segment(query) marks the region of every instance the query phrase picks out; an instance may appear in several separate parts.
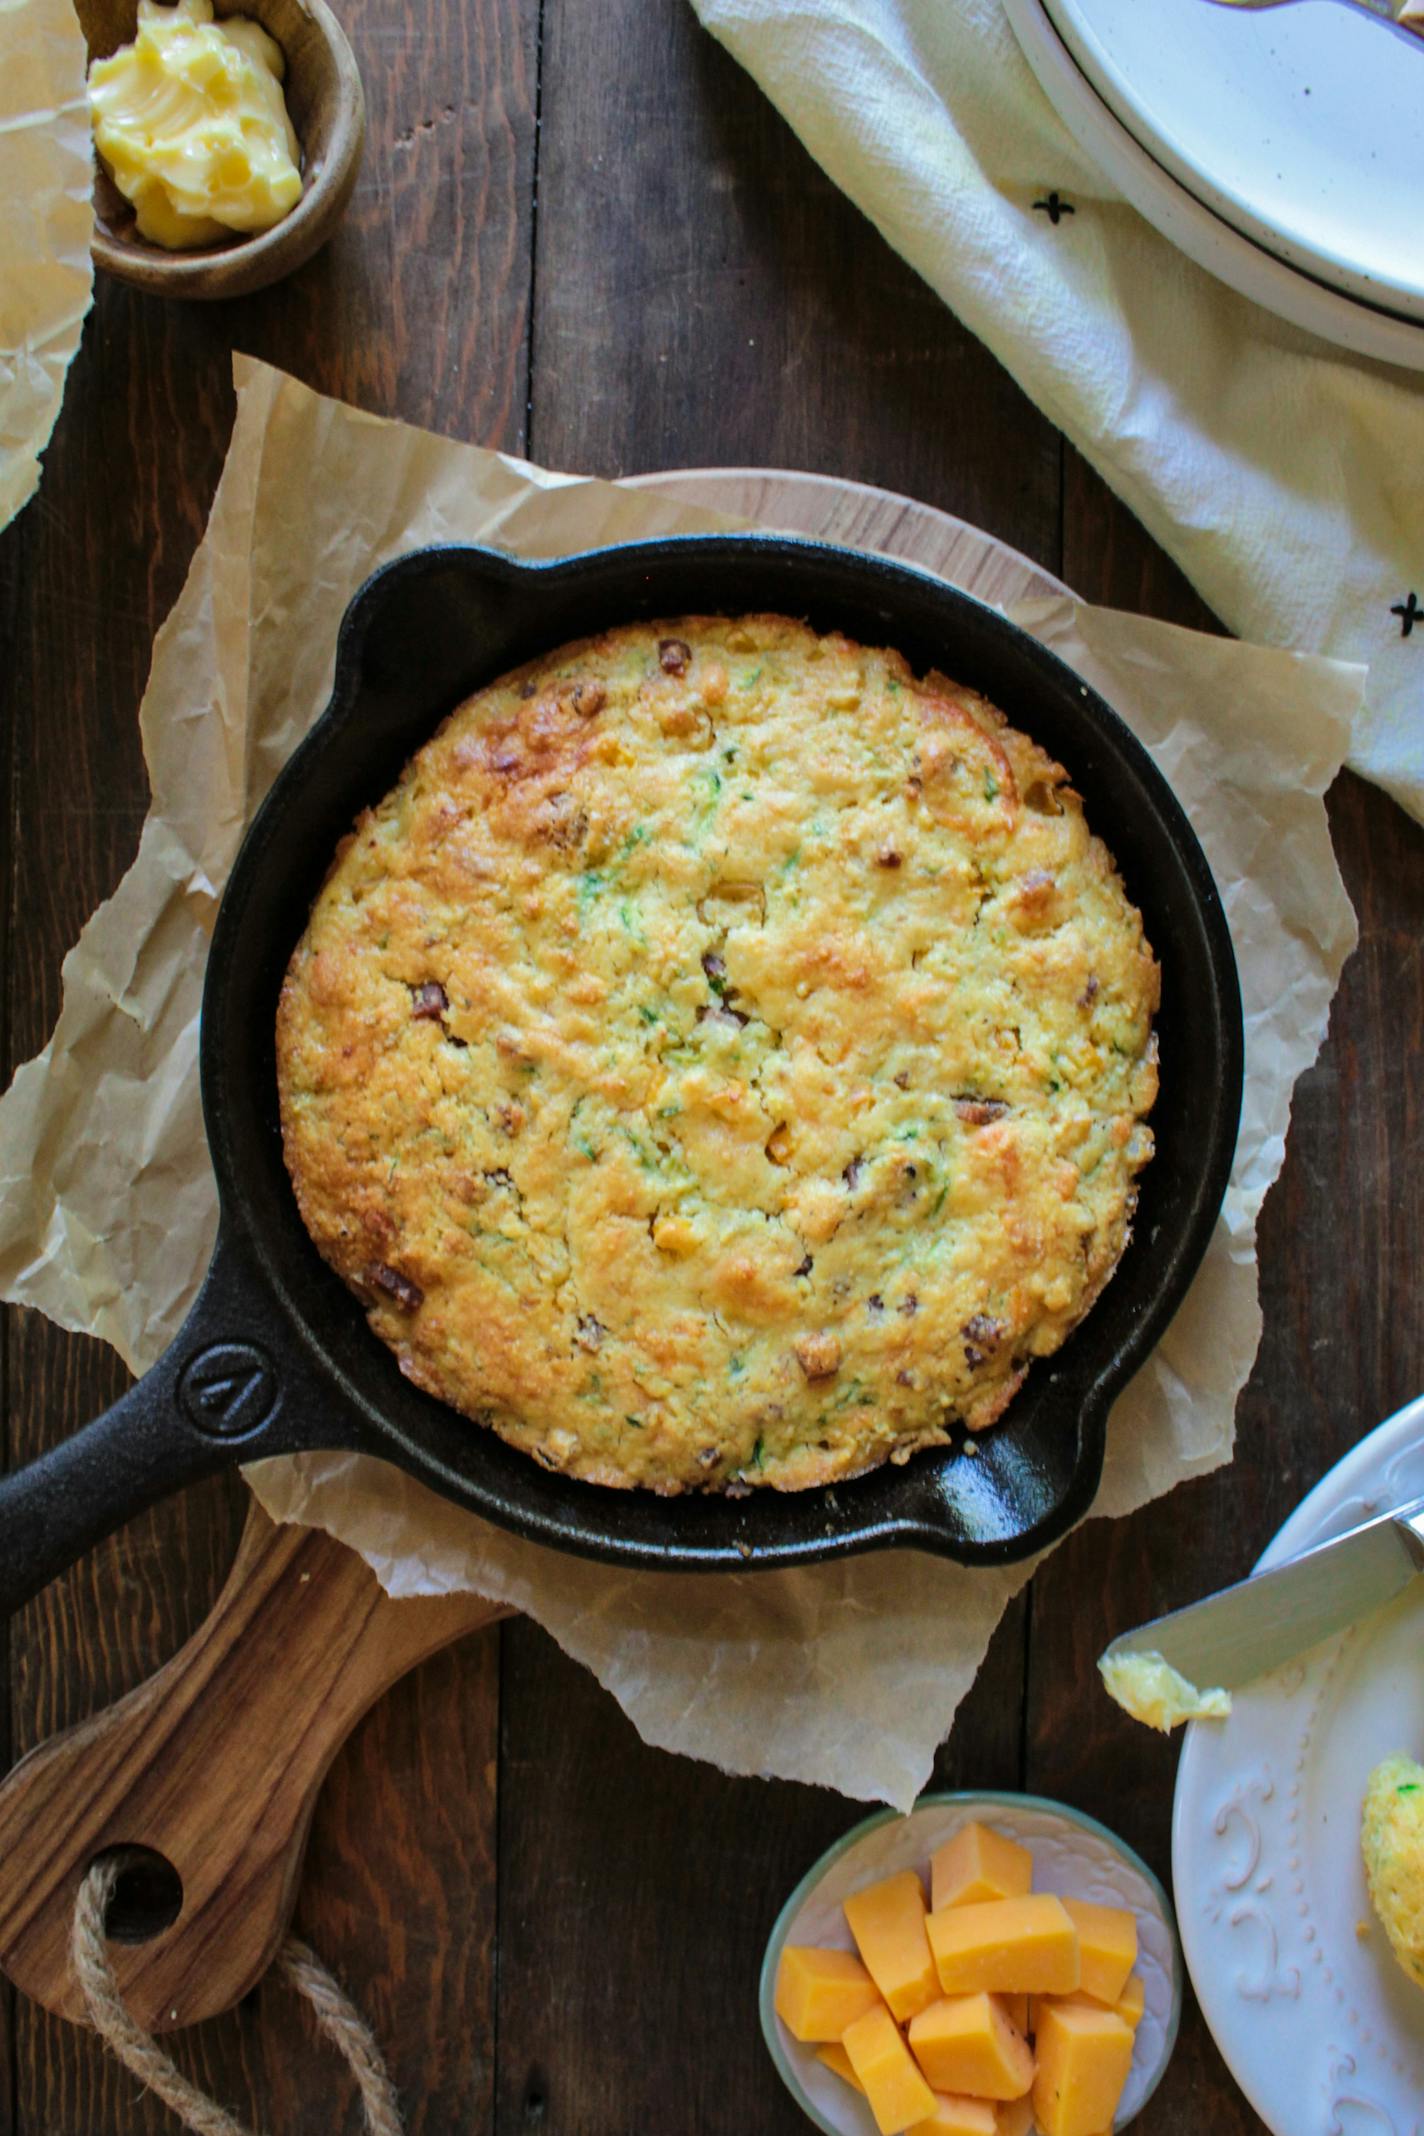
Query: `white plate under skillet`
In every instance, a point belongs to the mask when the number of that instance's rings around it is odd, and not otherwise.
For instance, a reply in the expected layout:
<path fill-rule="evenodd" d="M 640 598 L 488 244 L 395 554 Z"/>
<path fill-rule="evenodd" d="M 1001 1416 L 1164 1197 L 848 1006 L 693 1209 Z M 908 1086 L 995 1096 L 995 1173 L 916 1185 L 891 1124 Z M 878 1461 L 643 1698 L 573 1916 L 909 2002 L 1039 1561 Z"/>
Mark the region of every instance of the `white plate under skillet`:
<path fill-rule="evenodd" d="M 1022 51 L 1044 91 L 1078 145 L 1147 221 L 1208 273 L 1280 317 L 1355 354 L 1414 369 L 1424 369 L 1424 324 L 1360 301 L 1303 273 L 1244 235 L 1195 196 L 1142 146 L 1090 84 L 1050 19 L 1044 0 L 1004 0 L 1006 11 Z M 1268 20 L 1295 9 L 1264 10 Z M 1314 5 L 1335 8 L 1335 0 L 1312 0 Z M 1151 0 L 1141 0 L 1145 14 L 1152 15 Z"/>
<path fill-rule="evenodd" d="M 1424 241 L 1420 215 L 1420 178 L 1424 160 L 1424 37 L 1336 0 L 1293 0 L 1291 5 L 1254 9 L 1204 0 L 1044 0 L 1055 26 L 1094 88 L 1138 141 L 1183 185 L 1240 231 L 1290 264 L 1356 298 L 1424 318 Z"/>
<path fill-rule="evenodd" d="M 1360 1806 L 1371 1767 L 1395 1750 L 1424 1757 L 1424 1579 L 1386 1609 L 1237 1695 L 1228 1720 L 1190 1726 L 1179 1766 L 1173 1828 L 1173 1872 L 1181 1937 L 1199 2004 L 1225 2060 L 1256 2112 L 1277 2136 L 1424 2136 L 1424 1993 L 1404 1976 L 1371 1913 L 1359 1848 Z M 1264 1568 L 1424 1492 L 1424 1396 L 1364 1438 L 1314 1489 L 1278 1533 L 1260 1561 Z"/>
<path fill-rule="evenodd" d="M 910 1868 L 925 1874 L 932 1853 L 966 1823 L 981 1820 L 1031 1850 L 1034 1864 L 1034 1889 L 1131 1909 L 1138 1920 L 1138 1971 L 1144 1983 L 1144 2011 L 1136 2033 L 1133 2063 L 1113 2126 L 1121 2131 L 1140 2111 L 1159 2083 L 1177 2039 L 1182 1987 L 1180 1954 L 1166 1895 L 1150 1870 L 1122 1840 L 1082 1812 L 1037 1796 L 987 1791 L 924 1796 L 907 1817 L 887 1809 L 855 1826 L 820 1858 L 792 1893 L 773 1927 L 764 1958 L 760 1984 L 760 2015 L 764 2037 L 778 2072 L 807 2117 L 826 2136 L 876 2136 L 875 2124 L 864 2100 L 818 2059 L 816 2047 L 796 2042 L 775 2012 L 774 1993 L 781 1952 L 787 1943 L 854 1949 L 842 1908 L 845 1897 L 882 1877 Z"/>

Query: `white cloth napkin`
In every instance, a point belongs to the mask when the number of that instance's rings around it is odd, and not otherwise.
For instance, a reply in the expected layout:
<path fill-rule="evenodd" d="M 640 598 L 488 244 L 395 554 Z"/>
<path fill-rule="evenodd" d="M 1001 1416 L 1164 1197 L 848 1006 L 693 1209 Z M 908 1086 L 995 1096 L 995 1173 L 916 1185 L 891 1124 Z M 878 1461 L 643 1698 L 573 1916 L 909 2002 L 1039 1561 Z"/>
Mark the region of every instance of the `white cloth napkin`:
<path fill-rule="evenodd" d="M 1424 622 L 1406 637 L 1393 605 L 1424 589 L 1424 376 L 1349 356 L 1287 324 L 1218 283 L 1163 240 L 1087 161 L 1039 89 L 997 0 L 692 0 L 704 24 L 748 68 L 820 163 L 1102 474 L 1230 628 L 1248 638 L 1368 663 L 1371 676 L 1350 762 L 1424 821 Z M 1076 209 L 1055 224 L 1032 205 L 1053 188 Z"/>

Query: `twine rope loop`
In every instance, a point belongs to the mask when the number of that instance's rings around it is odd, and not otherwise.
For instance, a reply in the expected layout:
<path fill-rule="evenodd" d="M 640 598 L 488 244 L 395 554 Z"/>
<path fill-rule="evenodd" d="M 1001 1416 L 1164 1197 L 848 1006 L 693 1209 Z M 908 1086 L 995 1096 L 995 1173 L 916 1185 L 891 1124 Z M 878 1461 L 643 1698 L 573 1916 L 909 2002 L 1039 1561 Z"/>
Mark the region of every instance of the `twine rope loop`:
<path fill-rule="evenodd" d="M 77 1895 L 70 1940 L 71 1962 L 92 2023 L 109 2050 L 142 2085 L 160 2098 L 194 2136 L 254 2136 L 252 2131 L 199 2089 L 131 2015 L 123 2000 L 111 1962 L 104 1924 L 126 1860 L 121 1850 L 101 1858 L 88 1870 Z M 303 1997 L 312 2013 L 319 2033 L 340 2052 L 352 2074 L 360 2096 L 367 2136 L 404 2136 L 398 2102 L 376 2040 L 366 2022 L 310 1948 L 289 1933 L 275 1961 L 275 1970 Z"/>

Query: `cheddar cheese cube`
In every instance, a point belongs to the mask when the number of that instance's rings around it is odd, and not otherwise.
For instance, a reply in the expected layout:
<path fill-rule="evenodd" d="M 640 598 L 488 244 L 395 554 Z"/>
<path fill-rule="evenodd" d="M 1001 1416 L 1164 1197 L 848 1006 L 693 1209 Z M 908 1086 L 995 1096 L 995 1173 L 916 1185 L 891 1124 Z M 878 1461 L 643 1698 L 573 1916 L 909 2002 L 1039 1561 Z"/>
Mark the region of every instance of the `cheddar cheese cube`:
<path fill-rule="evenodd" d="M 1141 2019 L 1145 2005 L 1145 1985 L 1140 1975 L 1133 1973 L 1117 2002 L 1110 2007 L 1134 2031 Z M 1067 1997 L 1029 1998 L 1029 2012 L 1027 2030 L 1031 2034 L 1037 2030 L 1036 2007 L 1040 2001 L 1064 2004 L 1072 2004 L 1100 2010 L 1108 2006 L 1081 1989 Z"/>
<path fill-rule="evenodd" d="M 1134 2038 L 1132 2029 L 1113 2011 L 1074 2003 L 1043 2002 L 1038 2005 L 1037 2068 L 1032 2094 L 1035 2121 L 1044 2136 L 1099 2136 L 1110 2129 L 1132 2062 Z"/>
<path fill-rule="evenodd" d="M 1141 1975 L 1133 1972 L 1114 2007 L 1116 2013 L 1134 2030 L 1141 2019 L 1145 2005 L 1145 1984 Z"/>
<path fill-rule="evenodd" d="M 842 2043 L 838 2042 L 817 2048 L 818 2059 L 830 2070 L 848 2084 L 858 2093 L 864 2096 L 864 2087 L 857 2076 Z"/>
<path fill-rule="evenodd" d="M 1009 2021 L 1021 2035 L 1027 2036 L 1031 2028 L 1030 2015 L 1031 1997 L 1026 1993 L 1001 1994 L 997 1997 Z"/>
<path fill-rule="evenodd" d="M 1124 1990 L 1137 1958 L 1137 1920 L 1132 1911 L 1066 1898 L 1062 1902 L 1078 1932 L 1081 1963 L 1080 1990 L 1107 2006 L 1114 2006 Z"/>
<path fill-rule="evenodd" d="M 996 2105 L 996 2136 L 1033 2136 L 1033 2115 L 1032 2100 L 1029 2096 L 1016 2101 L 1001 2102 Z"/>
<path fill-rule="evenodd" d="M 777 1972 L 774 2008 L 798 2042 L 838 2042 L 849 2024 L 880 2003 L 879 1990 L 858 1958 L 846 1951 L 787 1945 L 783 1950 Z"/>
<path fill-rule="evenodd" d="M 911 2055 L 890 2012 L 881 2005 L 850 2024 L 841 2043 L 861 2085 L 881 2136 L 898 2136 L 917 2122 L 923 2122 L 934 2110 L 934 2095 Z"/>
<path fill-rule="evenodd" d="M 895 1874 L 845 1899 L 843 1910 L 866 1968 L 896 2020 L 903 2024 L 934 2000 L 940 1989 L 926 1934 L 926 1907 L 922 1881 L 913 1870 Z"/>
<path fill-rule="evenodd" d="M 1068 1994 L 1079 1988 L 1081 1975 L 1078 1932 L 1062 1901 L 1053 1895 L 1032 1896 L 955 1906 L 930 1914 L 926 1927 L 940 1985 L 946 1996 L 983 1991 L 1038 1994 Z"/>
<path fill-rule="evenodd" d="M 923 2073 L 936 2091 L 994 2100 L 1019 2098 L 1030 2090 L 1034 2073 L 1034 2059 L 1025 2041 L 1010 2024 L 998 2000 L 986 1993 L 942 1998 L 914 2017 L 909 2026 L 909 2046 Z"/>
<path fill-rule="evenodd" d="M 987 1826 L 971 1822 L 938 1848 L 931 1857 L 932 1910 L 937 1912 L 944 1907 L 1028 1895 L 1032 1884 L 1032 1857 L 1029 1851 Z"/>
<path fill-rule="evenodd" d="M 997 2136 L 995 2109 L 990 2102 L 965 2096 L 936 2094 L 934 2113 L 924 2121 L 914 2125 L 908 2136 Z"/>

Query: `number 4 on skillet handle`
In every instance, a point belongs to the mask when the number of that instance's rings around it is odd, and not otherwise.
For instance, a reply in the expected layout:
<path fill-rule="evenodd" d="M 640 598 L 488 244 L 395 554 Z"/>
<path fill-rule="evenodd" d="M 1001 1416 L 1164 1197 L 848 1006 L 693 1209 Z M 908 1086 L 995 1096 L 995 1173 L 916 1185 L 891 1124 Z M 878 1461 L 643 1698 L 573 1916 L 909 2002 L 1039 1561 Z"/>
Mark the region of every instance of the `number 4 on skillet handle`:
<path fill-rule="evenodd" d="M 334 1418 L 332 1396 L 306 1365 L 297 1342 L 271 1310 L 271 1294 L 248 1270 L 244 1250 L 222 1234 L 201 1291 L 177 1337 L 156 1364 L 105 1413 L 23 1469 L 0 1480 L 0 1611 L 10 1614 L 95 1543 L 154 1502 L 221 1469 L 272 1455 L 360 1442 L 360 1421 L 350 1414 Z"/>

